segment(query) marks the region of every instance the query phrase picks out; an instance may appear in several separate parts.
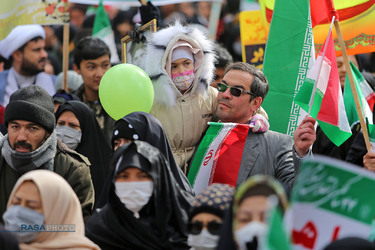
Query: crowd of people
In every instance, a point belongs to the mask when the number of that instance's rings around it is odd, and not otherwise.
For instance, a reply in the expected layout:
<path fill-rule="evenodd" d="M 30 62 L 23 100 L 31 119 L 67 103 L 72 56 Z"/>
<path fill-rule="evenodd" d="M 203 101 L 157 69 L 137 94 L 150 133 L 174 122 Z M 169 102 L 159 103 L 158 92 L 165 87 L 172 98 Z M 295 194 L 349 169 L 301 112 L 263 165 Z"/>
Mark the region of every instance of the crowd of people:
<path fill-rule="evenodd" d="M 149 113 L 133 112 L 116 121 L 104 110 L 99 97 L 99 85 L 102 77 L 111 66 L 111 53 L 105 42 L 91 36 L 94 15 L 86 5 L 74 4 L 70 6 L 71 39 L 70 68 L 67 79 L 67 88 L 63 89 L 61 65 L 52 63 L 61 61 L 61 27 L 34 25 L 18 25 L 0 43 L 0 52 L 5 70 L 0 73 L 0 123 L 2 135 L 0 139 L 0 219 L 4 226 L 0 234 L 0 247 L 6 249 L 255 249 L 261 249 L 268 229 L 267 215 L 272 201 L 282 214 L 287 210 L 289 196 L 293 189 L 301 160 L 316 154 L 323 154 L 360 165 L 374 172 L 375 153 L 366 152 L 360 127 L 352 128 L 357 133 L 340 148 L 331 143 L 318 126 L 314 118 L 307 116 L 297 128 L 293 137 L 270 130 L 267 112 L 261 106 L 269 89 L 268 77 L 258 68 L 241 61 L 241 52 L 237 50 L 239 1 L 224 1 L 216 40 L 209 39 L 206 30 L 209 18 L 210 2 L 172 4 L 156 7 L 150 1 L 145 5 L 124 11 L 112 7 L 107 9 L 109 15 L 120 55 L 121 39 L 133 29 L 136 23 L 144 23 L 156 17 L 159 28 L 145 45 L 145 55 L 142 64 L 154 87 L 154 103 Z M 187 176 L 199 146 L 208 127 L 208 122 L 247 124 L 251 127 L 247 135 L 235 185 L 225 183 L 213 183 L 200 193 L 194 193 Z M 375 84 L 371 57 L 366 55 L 351 56 L 373 88 Z M 48 230 L 49 226 L 69 225 L 68 230 Z M 339 73 L 345 76 L 346 68 L 339 64 L 341 58 L 337 58 Z M 371 242 L 354 239 L 359 242 L 375 249 Z"/>

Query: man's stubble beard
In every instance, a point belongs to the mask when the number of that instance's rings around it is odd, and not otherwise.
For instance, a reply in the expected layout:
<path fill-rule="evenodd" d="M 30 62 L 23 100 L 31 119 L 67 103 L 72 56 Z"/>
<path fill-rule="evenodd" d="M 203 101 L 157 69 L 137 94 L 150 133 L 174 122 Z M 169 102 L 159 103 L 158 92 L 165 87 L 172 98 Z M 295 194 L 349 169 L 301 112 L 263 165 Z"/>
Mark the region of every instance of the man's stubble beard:
<path fill-rule="evenodd" d="M 44 66 L 43 69 L 39 69 L 38 66 L 33 63 L 32 63 L 27 59 L 24 57 L 22 61 L 21 68 L 21 72 L 23 72 L 23 74 L 28 76 L 32 76 L 44 71 Z M 46 59 L 40 59 L 39 62 L 44 61 L 45 63 Z"/>

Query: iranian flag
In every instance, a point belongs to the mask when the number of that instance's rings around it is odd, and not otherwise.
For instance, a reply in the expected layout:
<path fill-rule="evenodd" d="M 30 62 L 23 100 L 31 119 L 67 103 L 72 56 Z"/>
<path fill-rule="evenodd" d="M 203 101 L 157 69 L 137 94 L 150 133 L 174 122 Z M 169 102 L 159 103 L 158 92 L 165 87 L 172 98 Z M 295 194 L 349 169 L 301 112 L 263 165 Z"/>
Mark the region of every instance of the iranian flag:
<path fill-rule="evenodd" d="M 350 65 L 358 95 L 359 99 L 362 109 L 364 117 L 372 124 L 373 118 L 373 114 L 371 108 L 374 104 L 374 92 L 369 85 L 362 75 L 352 62 L 350 62 Z M 358 112 L 355 105 L 354 99 L 349 80 L 348 76 L 347 74 L 346 78 L 344 94 L 344 100 L 345 108 L 349 123 L 351 127 L 352 127 L 359 122 Z"/>
<path fill-rule="evenodd" d="M 100 3 L 97 9 L 93 28 L 92 36 L 95 37 L 102 39 L 107 45 L 109 47 L 111 54 L 111 63 L 119 63 L 120 61 L 117 51 L 114 39 L 114 36 L 109 18 L 102 3 L 102 1 L 100 1 Z"/>
<path fill-rule="evenodd" d="M 249 125 L 233 123 L 209 123 L 209 126 L 203 139 L 198 148 L 188 175 L 188 179 L 195 193 L 197 194 L 204 190 L 208 186 L 213 183 L 223 183 L 236 186 L 237 178 L 240 166 L 244 146 L 249 129 Z"/>
<path fill-rule="evenodd" d="M 325 44 L 320 52 L 316 61 L 311 69 L 308 73 L 305 81 L 295 98 L 296 103 L 300 105 L 305 111 L 310 113 L 318 122 L 322 130 L 331 141 L 338 147 L 352 135 L 346 114 L 342 94 L 337 68 L 335 52 L 333 44 L 332 34 L 330 28 Z"/>
<path fill-rule="evenodd" d="M 263 70 L 269 82 L 269 91 L 262 105 L 268 114 L 270 123 L 275 131 L 293 136 L 295 130 L 306 114 L 294 101 L 294 97 L 303 83 L 308 70 L 314 62 L 315 54 L 313 34 L 310 10 L 309 0 L 279 0 L 275 2 L 272 19 L 267 41 L 264 60 Z"/>

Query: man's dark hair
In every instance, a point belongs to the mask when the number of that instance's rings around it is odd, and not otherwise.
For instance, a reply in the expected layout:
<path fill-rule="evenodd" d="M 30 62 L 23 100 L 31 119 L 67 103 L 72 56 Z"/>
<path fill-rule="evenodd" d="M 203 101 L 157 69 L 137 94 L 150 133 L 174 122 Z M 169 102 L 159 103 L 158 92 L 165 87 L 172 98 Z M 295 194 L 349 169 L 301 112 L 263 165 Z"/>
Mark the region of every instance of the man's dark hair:
<path fill-rule="evenodd" d="M 77 10 L 81 12 L 85 15 L 88 7 L 87 6 L 86 4 L 75 4 L 69 7 L 69 11 Z"/>
<path fill-rule="evenodd" d="M 224 74 L 225 75 L 231 70 L 238 70 L 249 73 L 254 76 L 254 80 L 251 84 L 250 91 L 251 92 L 257 97 L 262 97 L 262 101 L 264 101 L 266 95 L 267 95 L 269 88 L 268 80 L 262 71 L 254 66 L 247 63 L 241 62 L 237 62 L 229 65 L 227 67 Z M 251 101 L 254 97 L 253 95 L 250 100 Z"/>
<path fill-rule="evenodd" d="M 36 42 L 41 39 L 44 40 L 43 37 L 39 36 L 38 36 L 34 38 L 25 43 L 25 44 L 18 49 L 19 51 L 24 52 L 24 49 L 29 42 Z"/>
<path fill-rule="evenodd" d="M 102 56 L 107 55 L 110 57 L 111 55 L 110 51 L 107 45 L 101 39 L 89 36 L 88 36 L 79 40 L 75 47 L 74 56 L 74 63 L 77 67 L 78 69 L 80 68 L 80 64 L 82 60 L 89 60 L 96 59 Z"/>

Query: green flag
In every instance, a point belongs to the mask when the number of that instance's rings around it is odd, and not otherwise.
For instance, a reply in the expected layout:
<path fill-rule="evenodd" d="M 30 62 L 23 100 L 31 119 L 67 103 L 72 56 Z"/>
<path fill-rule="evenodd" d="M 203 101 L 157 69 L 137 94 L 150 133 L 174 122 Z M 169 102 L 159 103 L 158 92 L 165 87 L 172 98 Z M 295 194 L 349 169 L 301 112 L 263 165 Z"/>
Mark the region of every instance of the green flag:
<path fill-rule="evenodd" d="M 120 61 L 117 51 L 114 39 L 114 37 L 110 21 L 102 3 L 102 1 L 100 1 L 100 3 L 97 9 L 93 28 L 92 36 L 102 39 L 107 45 L 109 47 L 111 54 L 111 62 L 114 63 L 119 63 Z"/>
<path fill-rule="evenodd" d="M 291 250 L 290 243 L 285 230 L 283 222 L 282 214 L 279 207 L 278 206 L 274 206 L 274 207 L 270 212 L 269 219 L 268 217 L 269 230 L 266 236 L 265 242 L 264 249 L 271 250 Z"/>
<path fill-rule="evenodd" d="M 373 96 L 373 91 L 364 78 L 360 72 L 351 61 L 350 65 L 352 72 L 360 103 L 362 108 L 363 116 L 368 119 L 368 121 L 372 123 L 373 115 L 370 107 L 366 99 L 365 93 L 368 93 L 369 98 L 372 98 L 371 93 Z M 352 127 L 359 122 L 358 113 L 355 104 L 353 95 L 348 77 L 346 74 L 345 88 L 344 93 L 344 100 L 345 108 L 349 123 L 351 127 Z"/>
<path fill-rule="evenodd" d="M 272 130 L 286 134 L 293 135 L 299 121 L 303 119 L 306 113 L 294 102 L 294 96 L 298 91 L 304 80 L 308 70 L 314 61 L 315 53 L 314 51 L 312 27 L 310 15 L 309 0 L 279 0 L 275 2 L 274 10 L 265 51 L 264 66 L 264 72 L 269 82 L 270 88 L 266 98 L 262 106 L 269 115 L 269 120 Z M 264 3 L 260 1 L 261 6 Z"/>

